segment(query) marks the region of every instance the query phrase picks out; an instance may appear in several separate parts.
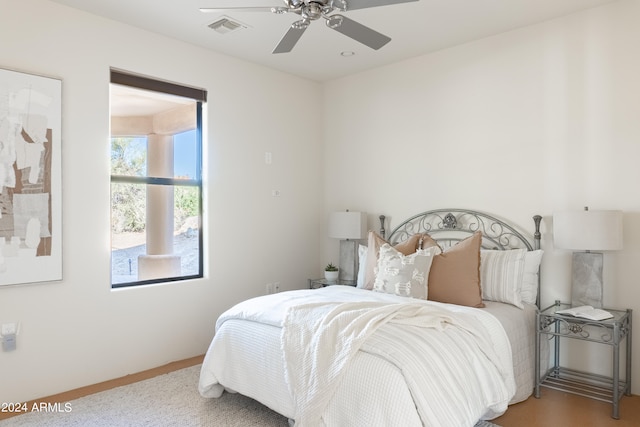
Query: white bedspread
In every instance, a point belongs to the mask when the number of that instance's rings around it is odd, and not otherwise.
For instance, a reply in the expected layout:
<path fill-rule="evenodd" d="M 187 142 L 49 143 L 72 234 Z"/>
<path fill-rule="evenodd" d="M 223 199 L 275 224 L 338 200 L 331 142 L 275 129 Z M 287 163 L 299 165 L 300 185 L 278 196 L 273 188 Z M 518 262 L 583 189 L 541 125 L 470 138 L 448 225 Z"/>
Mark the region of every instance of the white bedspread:
<path fill-rule="evenodd" d="M 336 417 L 343 417 L 345 413 L 333 409 L 334 396 L 340 396 L 340 407 L 373 405 L 369 412 L 374 413 L 394 405 L 402 407 L 389 412 L 403 413 L 409 407 L 416 411 L 421 425 L 441 425 L 472 426 L 479 418 L 493 418 L 504 411 L 515 390 L 509 341 L 501 325 L 492 315 L 477 309 L 417 300 L 343 287 L 329 287 L 321 290 L 285 292 L 245 301 L 224 313 L 217 322 L 217 331 L 239 320 L 264 323 L 281 328 L 282 363 L 291 402 L 275 402 L 274 409 L 296 420 L 296 426 L 312 426 L 335 423 Z M 412 402 L 407 403 L 393 395 L 380 402 L 364 402 L 358 397 L 360 387 L 365 389 L 381 378 L 373 378 L 381 372 L 358 376 L 356 390 L 344 391 L 345 384 L 355 387 L 352 374 L 347 381 L 342 381 L 344 374 L 362 370 L 363 357 L 354 357 L 362 353 L 382 359 L 401 373 Z M 226 384 L 219 383 L 217 376 L 223 376 L 221 366 L 243 358 L 227 348 L 228 336 L 216 344 L 216 336 L 205 359 L 199 385 L 201 394 L 210 397 L 219 396 L 225 386 L 250 395 L 251 385 L 244 382 L 256 381 L 255 376 L 239 380 L 237 375 Z"/>

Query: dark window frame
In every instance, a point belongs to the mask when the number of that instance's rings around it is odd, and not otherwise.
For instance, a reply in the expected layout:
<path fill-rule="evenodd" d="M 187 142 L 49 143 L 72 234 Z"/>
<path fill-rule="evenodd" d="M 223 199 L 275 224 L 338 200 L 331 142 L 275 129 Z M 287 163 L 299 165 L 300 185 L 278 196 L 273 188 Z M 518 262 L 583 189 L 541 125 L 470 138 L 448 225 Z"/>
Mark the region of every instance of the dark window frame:
<path fill-rule="evenodd" d="M 111 274 L 110 274 L 111 289 L 123 288 L 204 278 L 203 217 L 202 147 L 203 143 L 202 127 L 203 123 L 202 110 L 203 103 L 206 102 L 207 94 L 206 90 L 184 86 L 111 69 L 111 74 L 110 84 L 116 84 L 193 99 L 196 103 L 196 164 L 195 179 L 188 179 L 111 175 L 110 183 L 124 183 L 148 185 L 168 185 L 174 187 L 183 186 L 198 187 L 198 243 L 199 247 L 198 268 L 198 274 L 161 278 L 149 280 L 139 280 L 123 283 L 113 283 Z M 111 273 L 114 269 L 111 265 Z"/>

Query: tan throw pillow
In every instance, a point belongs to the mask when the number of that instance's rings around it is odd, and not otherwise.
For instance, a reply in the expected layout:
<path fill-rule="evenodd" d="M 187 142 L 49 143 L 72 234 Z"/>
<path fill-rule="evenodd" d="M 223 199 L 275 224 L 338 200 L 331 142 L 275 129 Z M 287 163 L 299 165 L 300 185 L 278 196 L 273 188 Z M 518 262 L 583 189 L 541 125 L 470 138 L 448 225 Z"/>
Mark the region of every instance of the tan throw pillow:
<path fill-rule="evenodd" d="M 478 231 L 466 239 L 461 241 L 441 254 L 435 256 L 430 269 L 428 299 L 434 301 L 474 307 L 484 307 L 480 284 L 480 249 L 482 241 L 482 234 Z"/>
<path fill-rule="evenodd" d="M 366 261 L 366 267 L 364 281 L 362 288 L 370 290 L 374 289 L 375 276 L 375 270 L 378 264 L 378 259 L 379 251 L 383 244 L 389 243 L 373 231 L 369 231 L 368 236 L 368 243 Z M 392 247 L 404 255 L 409 255 L 415 253 L 422 240 L 422 249 L 438 245 L 431 237 L 426 234 L 416 234 L 404 241 Z"/>

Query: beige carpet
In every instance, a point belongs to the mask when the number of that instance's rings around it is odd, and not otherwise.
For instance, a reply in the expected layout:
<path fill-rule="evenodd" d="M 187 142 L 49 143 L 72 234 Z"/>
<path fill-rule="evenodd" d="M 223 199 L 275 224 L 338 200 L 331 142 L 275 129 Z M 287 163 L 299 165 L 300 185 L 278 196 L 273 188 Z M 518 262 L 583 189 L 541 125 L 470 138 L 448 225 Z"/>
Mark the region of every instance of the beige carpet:
<path fill-rule="evenodd" d="M 122 426 L 149 427 L 182 426 L 186 427 L 207 426 L 225 426 L 234 427 L 257 426 L 269 426 L 288 427 L 287 419 L 253 400 L 240 395 L 226 393 L 219 399 L 206 399 L 201 397 L 197 389 L 198 378 L 201 366 L 197 365 L 136 383 L 102 392 L 69 402 L 71 412 L 45 413 L 30 413 L 0 421 L 0 426 L 41 427 L 118 427 Z"/>
<path fill-rule="evenodd" d="M 206 399 L 201 397 L 196 389 L 201 365 L 197 365 L 133 384 L 116 388 L 58 405 L 59 412 L 33 412 L 0 421 L 0 427 L 119 427 L 123 426 L 140 427 L 168 427 L 173 426 L 188 427 L 211 426 L 238 427 L 263 426 L 289 427 L 287 419 L 253 400 L 241 395 L 226 393 L 219 399 Z M 484 427 L 495 426 L 490 423 L 479 423 L 476 427 Z"/>

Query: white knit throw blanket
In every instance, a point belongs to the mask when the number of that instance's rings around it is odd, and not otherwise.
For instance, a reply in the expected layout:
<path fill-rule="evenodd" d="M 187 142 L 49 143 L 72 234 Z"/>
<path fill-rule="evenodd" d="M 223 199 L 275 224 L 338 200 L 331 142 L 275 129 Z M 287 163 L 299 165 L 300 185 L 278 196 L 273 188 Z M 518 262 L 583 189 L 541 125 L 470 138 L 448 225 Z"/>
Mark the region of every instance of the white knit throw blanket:
<path fill-rule="evenodd" d="M 285 362 L 285 377 L 296 408 L 295 427 L 314 427 L 322 425 L 321 417 L 339 384 L 340 379 L 355 354 L 367 338 L 381 326 L 389 322 L 409 324 L 422 327 L 443 329 L 446 324 L 455 324 L 463 327 L 479 337 L 482 346 L 491 346 L 490 340 L 482 338 L 483 332 L 468 322 L 462 321 L 446 309 L 411 303 L 395 304 L 372 302 L 349 302 L 345 303 L 312 303 L 290 308 L 285 318 L 281 336 Z M 490 348 L 486 348 L 486 354 L 493 354 Z"/>

